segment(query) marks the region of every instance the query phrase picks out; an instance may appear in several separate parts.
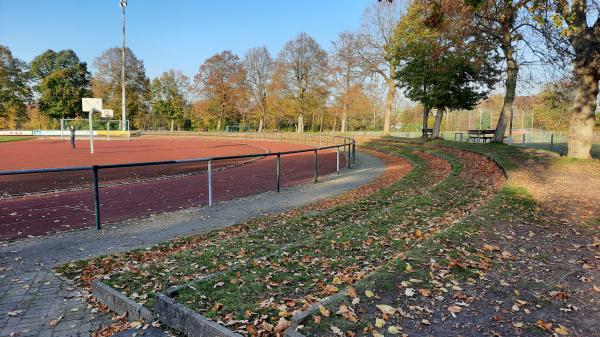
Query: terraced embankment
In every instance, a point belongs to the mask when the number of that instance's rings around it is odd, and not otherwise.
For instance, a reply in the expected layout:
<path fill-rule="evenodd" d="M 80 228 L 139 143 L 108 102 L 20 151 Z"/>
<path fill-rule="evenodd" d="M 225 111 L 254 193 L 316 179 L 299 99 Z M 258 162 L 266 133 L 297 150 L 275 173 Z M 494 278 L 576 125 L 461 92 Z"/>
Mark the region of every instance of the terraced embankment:
<path fill-rule="evenodd" d="M 164 244 L 153 249 L 67 265 L 62 273 L 87 281 L 95 277 L 111 274 L 106 283 L 151 308 L 153 294 L 172 286 L 200 279 L 218 271 L 223 273 L 209 279 L 190 283 L 178 293 L 177 301 L 239 332 L 252 335 L 277 335 L 289 326 L 291 316 L 323 298 L 355 283 L 429 238 L 457 223 L 487 201 L 503 180 L 500 169 L 483 156 L 452 149 L 431 149 L 389 142 L 373 142 L 371 148 L 392 154 L 397 159 L 387 158 L 388 162 L 402 163 L 404 157 L 412 163 L 412 169 L 407 175 L 397 174 L 387 185 L 364 189 L 365 193 L 339 199 L 339 203 L 290 213 L 279 218 L 265 218 L 209 235 Z"/>

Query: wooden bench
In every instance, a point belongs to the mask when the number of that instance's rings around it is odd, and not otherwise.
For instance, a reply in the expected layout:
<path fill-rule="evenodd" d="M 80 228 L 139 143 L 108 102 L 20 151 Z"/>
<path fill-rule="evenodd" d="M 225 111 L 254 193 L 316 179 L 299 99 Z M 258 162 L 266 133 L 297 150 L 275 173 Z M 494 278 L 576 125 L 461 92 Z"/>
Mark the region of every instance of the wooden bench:
<path fill-rule="evenodd" d="M 486 130 L 468 130 L 468 137 L 467 142 L 473 141 L 474 142 L 481 143 L 485 143 L 490 141 L 494 139 L 495 130 L 493 129 L 490 129 Z"/>
<path fill-rule="evenodd" d="M 433 129 L 429 129 L 430 128 L 426 129 L 422 129 L 422 137 L 425 138 L 430 138 L 433 132 Z"/>

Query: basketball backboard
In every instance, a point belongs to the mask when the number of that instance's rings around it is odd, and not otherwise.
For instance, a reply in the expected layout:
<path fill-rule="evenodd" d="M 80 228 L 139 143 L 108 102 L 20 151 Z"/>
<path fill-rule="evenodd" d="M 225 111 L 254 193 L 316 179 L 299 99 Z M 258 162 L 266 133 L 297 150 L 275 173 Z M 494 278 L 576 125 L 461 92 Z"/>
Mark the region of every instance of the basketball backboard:
<path fill-rule="evenodd" d="M 82 111 L 87 112 L 93 112 L 102 110 L 102 99 L 100 98 L 82 98 Z"/>
<path fill-rule="evenodd" d="M 104 118 L 111 118 L 115 115 L 114 114 L 112 109 L 102 109 L 101 112 L 101 117 Z"/>

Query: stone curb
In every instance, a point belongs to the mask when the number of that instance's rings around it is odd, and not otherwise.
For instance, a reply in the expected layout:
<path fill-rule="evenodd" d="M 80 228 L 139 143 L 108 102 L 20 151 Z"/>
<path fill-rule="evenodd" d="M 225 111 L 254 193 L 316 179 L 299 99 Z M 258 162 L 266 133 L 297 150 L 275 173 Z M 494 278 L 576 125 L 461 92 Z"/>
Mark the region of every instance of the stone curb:
<path fill-rule="evenodd" d="M 161 293 L 157 293 L 155 299 L 155 312 L 158 319 L 163 323 L 174 329 L 183 332 L 189 337 L 244 337 L 232 331 L 219 323 L 212 321 L 183 305 L 178 303 L 173 299 Z"/>
<path fill-rule="evenodd" d="M 152 322 L 155 318 L 153 313 L 142 305 L 134 301 L 125 295 L 99 280 L 94 280 L 91 284 L 92 292 L 93 296 L 100 302 L 108 306 L 108 308 L 116 312 L 121 315 L 127 313 L 129 320 L 139 320 L 143 319 L 147 322 Z"/>
<path fill-rule="evenodd" d="M 291 326 L 283 332 L 283 337 L 306 337 L 305 335 L 297 331 L 298 326 L 299 326 L 304 322 L 313 314 L 319 311 L 319 307 L 328 305 L 336 301 L 342 297 L 347 295 L 348 288 L 345 289 L 325 298 L 314 304 L 307 309 L 293 316 L 291 321 Z"/>

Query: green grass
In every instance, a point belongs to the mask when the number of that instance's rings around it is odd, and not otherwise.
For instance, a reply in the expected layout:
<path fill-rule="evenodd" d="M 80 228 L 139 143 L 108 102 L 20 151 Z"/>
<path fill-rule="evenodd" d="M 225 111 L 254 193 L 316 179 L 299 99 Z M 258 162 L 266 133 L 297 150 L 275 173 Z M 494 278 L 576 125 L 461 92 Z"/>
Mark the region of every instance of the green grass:
<path fill-rule="evenodd" d="M 21 136 L 0 136 L 0 142 L 8 142 L 26 140 L 30 139 L 33 137 Z"/>
<path fill-rule="evenodd" d="M 479 189 L 465 176 L 461 175 L 462 165 L 460 160 L 448 154 L 438 153 L 452 163 L 452 171 L 449 177 L 424 194 L 416 194 L 397 202 L 386 209 L 379 205 L 359 221 L 351 223 L 330 223 L 318 236 L 308 237 L 297 246 L 287 250 L 282 254 L 266 257 L 207 281 L 202 281 L 182 290 L 178 295 L 177 301 L 186 305 L 211 318 L 227 316 L 240 320 L 259 317 L 268 317 L 269 324 L 275 324 L 282 315 L 282 306 L 288 311 L 300 309 L 306 303 L 305 299 L 322 297 L 329 294 L 328 289 L 333 292 L 363 277 L 350 278 L 349 282 L 342 281 L 357 272 L 371 272 L 418 241 L 413 235 L 417 229 L 427 234 L 435 233 L 449 211 L 466 208 L 479 195 Z M 290 305 L 290 300 L 298 303 Z"/>
<path fill-rule="evenodd" d="M 431 241 L 441 230 L 449 238 L 464 238 L 460 225 L 454 225 L 453 214 L 470 213 L 473 203 L 487 186 L 481 186 L 482 182 L 474 178 L 475 172 L 464 173 L 464 160 L 444 150 L 425 147 L 418 141 L 407 144 L 374 141 L 370 147 L 404 157 L 413 163 L 412 171 L 395 184 L 353 202 L 317 212 L 288 216 L 259 218 L 246 224 L 239 233 L 228 234 L 227 229 L 199 237 L 180 239 L 164 243 L 152 248 L 67 264 L 58 269 L 62 274 L 74 278 L 83 273 L 93 275 L 117 268 L 106 282 L 151 309 L 154 293 L 222 271 L 220 275 L 204 281 L 193 282 L 178 293 L 176 300 L 213 319 L 260 321 L 275 325 L 280 317 L 289 317 L 292 311 L 302 309 L 305 305 L 354 283 L 396 259 L 400 253 L 411 253 L 412 258 L 428 260 L 430 251 L 419 249 L 424 240 Z M 519 157 L 522 153 L 500 145 L 484 145 L 480 147 L 470 144 L 435 141 L 426 144 L 465 148 L 496 156 L 498 161 L 510 165 L 509 155 Z M 445 159 L 451 166 L 451 173 L 441 181 L 436 180 L 437 173 L 415 150 L 428 152 Z M 379 274 L 381 289 L 393 290 L 395 274 Z M 471 271 L 455 270 L 464 277 L 471 277 Z M 245 324 L 237 323 L 233 327 L 245 329 Z M 432 243 L 441 247 L 438 237 Z M 424 235 L 415 237 L 417 230 Z"/>
<path fill-rule="evenodd" d="M 444 293 L 436 291 L 436 287 L 435 270 L 431 270 L 431 259 L 435 258 L 442 267 L 450 262 L 448 256 L 461 262 L 464 267 L 447 268 L 450 273 L 444 276 L 445 281 L 452 280 L 459 282 L 469 279 L 474 279 L 479 276 L 478 263 L 487 262 L 484 257 L 476 255 L 481 244 L 475 234 L 492 221 L 533 221 L 535 214 L 535 203 L 527 191 L 522 188 L 505 186 L 489 203 L 459 223 L 440 232 L 418 246 L 405 252 L 402 258 L 391 260 L 384 266 L 364 279 L 353 285 L 360 298 L 360 305 L 351 305 L 352 298 L 344 296 L 325 307 L 333 314 L 329 318 L 323 317 L 318 325 L 312 318 L 307 320 L 301 332 L 306 335 L 331 335 L 330 327 L 334 326 L 344 331 L 361 331 L 366 326 L 371 326 L 379 314 L 375 304 L 388 304 L 396 307 L 403 304 L 388 302 L 397 300 L 398 288 L 401 283 L 415 288 L 430 289 L 432 296 Z M 335 313 L 342 304 L 354 307 L 358 321 L 354 323 Z M 363 295 L 367 289 L 377 296 L 369 299 Z M 388 326 L 396 324 L 393 317 L 387 322 Z M 407 262 L 411 264 L 412 272 L 406 272 Z"/>
<path fill-rule="evenodd" d="M 202 274 L 206 274 L 230 268 L 236 264 L 243 264 L 258 258 L 286 250 L 293 251 L 306 242 L 314 241 L 315 233 L 320 233 L 321 237 L 335 237 L 339 236 L 343 239 L 356 235 L 366 236 L 365 228 L 360 231 L 354 228 L 345 229 L 339 224 L 354 224 L 380 215 L 379 211 L 427 186 L 427 181 L 430 180 L 426 165 L 419 157 L 411 154 L 410 149 L 403 154 L 414 163 L 414 168 L 403 180 L 389 189 L 384 189 L 369 197 L 348 205 L 339 206 L 311 216 L 303 215 L 252 231 L 246 235 L 223 240 L 216 240 L 201 249 L 184 250 L 173 255 L 166 259 L 144 266 L 145 277 L 137 270 L 115 274 L 107 283 L 117 287 L 123 286 L 123 290 L 129 294 L 147 292 L 146 284 L 151 280 L 160 283 L 163 290 L 170 286 L 180 284 L 188 280 L 189 276 L 197 278 Z M 198 269 L 205 271 L 199 274 Z M 147 305 L 153 305 L 150 300 Z"/>

